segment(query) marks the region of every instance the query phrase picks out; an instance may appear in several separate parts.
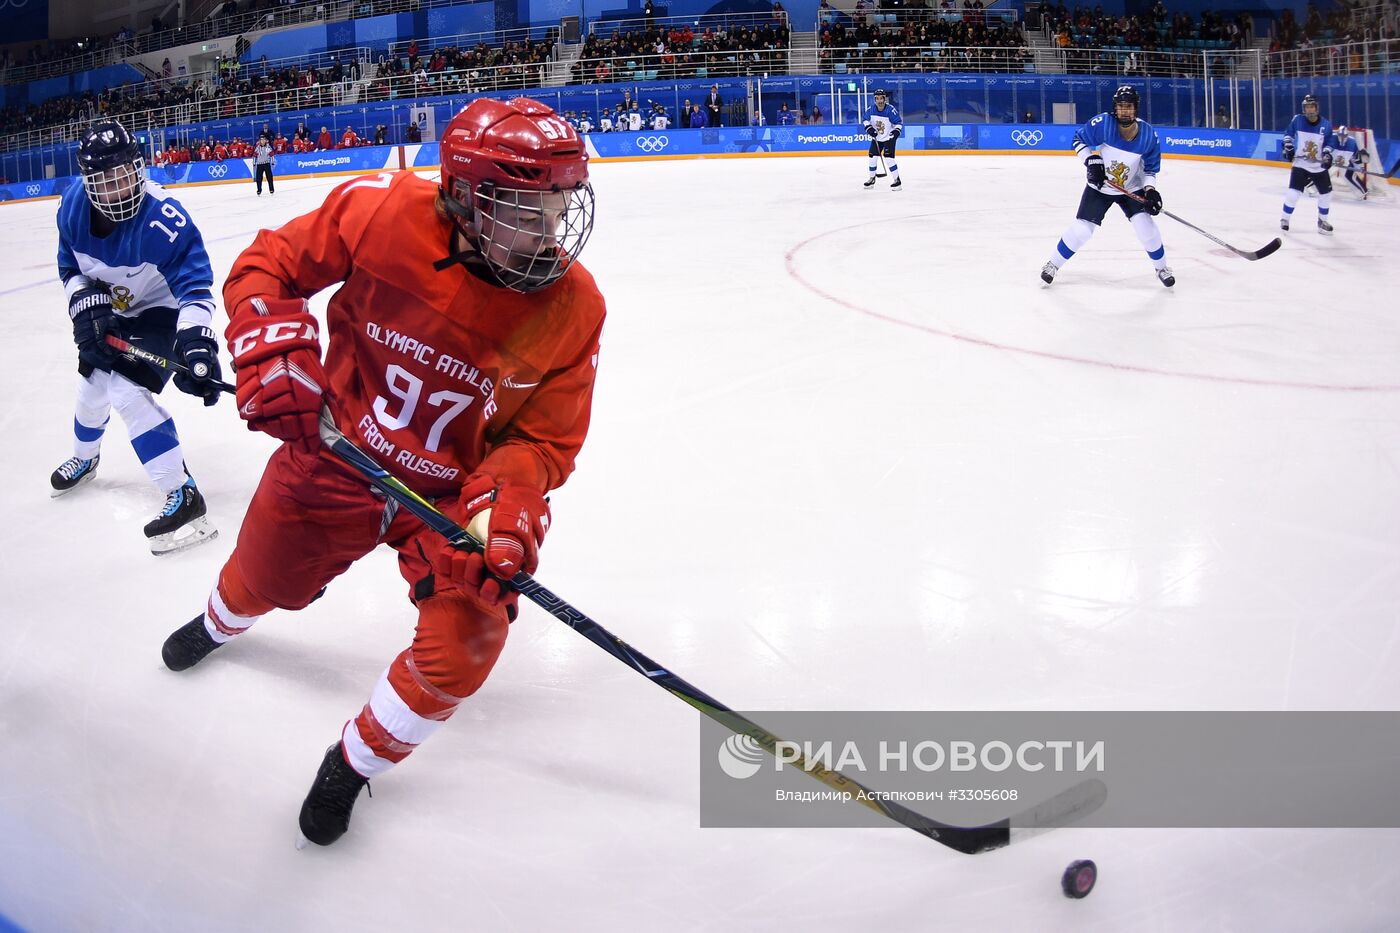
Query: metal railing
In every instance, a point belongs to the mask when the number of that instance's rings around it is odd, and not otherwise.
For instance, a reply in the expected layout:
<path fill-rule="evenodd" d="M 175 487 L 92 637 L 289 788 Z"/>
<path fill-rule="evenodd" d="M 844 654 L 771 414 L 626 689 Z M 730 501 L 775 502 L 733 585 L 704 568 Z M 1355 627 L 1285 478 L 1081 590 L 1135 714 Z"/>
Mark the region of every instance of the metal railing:
<path fill-rule="evenodd" d="M 1033 68 L 1035 60 L 1032 49 L 1024 46 L 1001 47 L 991 46 L 964 47 L 933 43 L 923 46 L 819 46 L 818 51 L 818 70 L 823 75 L 902 72 L 1022 73 Z"/>
<path fill-rule="evenodd" d="M 409 47 L 416 43 L 420 59 L 431 58 L 430 53 L 443 49 L 453 48 L 468 51 L 483 45 L 498 49 L 508 44 L 529 42 L 537 45 L 546 42 L 558 42 L 559 28 L 557 24 L 551 26 L 496 30 L 466 34 L 458 34 L 447 36 L 432 36 L 393 42 L 388 45 L 387 53 L 390 58 L 407 58 Z"/>
<path fill-rule="evenodd" d="M 856 14 L 833 9 L 818 15 L 815 30 L 820 34 L 823 29 L 838 24 L 854 23 L 885 29 L 901 28 L 908 24 L 941 23 L 955 24 L 963 22 L 991 24 L 1014 24 L 1020 21 L 1020 11 L 1011 7 L 999 8 L 990 6 L 982 10 L 967 10 L 959 9 L 945 10 L 911 6 L 899 8 L 885 9 L 873 8 Z"/>
<path fill-rule="evenodd" d="M 1148 51 L 1109 46 L 1098 48 L 1036 48 L 1034 58 L 1037 72 L 1083 75 L 1114 75 L 1150 78 L 1226 78 L 1254 68 L 1256 49 L 1231 50 L 1215 49 L 1195 51 Z"/>
<path fill-rule="evenodd" d="M 33 65 L 18 64 L 0 74 L 0 83 L 14 83 L 81 71 L 107 64 L 116 64 L 125 58 L 213 39 L 236 36 L 253 31 L 344 20 L 463 4 L 466 0 L 305 0 L 295 4 L 228 15 L 209 16 L 210 11 L 222 4 L 210 4 L 187 18 L 186 24 L 154 32 L 146 32 L 118 42 L 114 36 L 98 38 L 98 44 L 112 43 L 91 53 Z"/>
<path fill-rule="evenodd" d="M 157 78 L 140 82 L 129 82 L 111 90 L 120 91 L 121 98 L 152 98 L 165 94 L 182 94 L 191 102 L 226 99 L 220 90 L 229 75 L 213 70 L 177 77 Z M 294 67 L 301 71 L 331 68 L 338 60 L 345 70 L 354 62 L 361 64 L 361 77 L 368 77 L 366 70 L 373 65 L 372 50 L 363 46 L 349 49 L 321 52 L 273 60 L 253 62 L 239 67 L 234 80 L 255 82 L 270 73 L 287 70 Z M 95 95 L 87 103 L 85 115 L 77 119 L 56 121 L 15 133 L 0 137 L 0 150 L 12 151 L 36 145 L 45 145 L 54 141 L 50 130 L 57 128 L 64 133 L 64 140 L 72 138 L 101 113 L 100 95 Z M 281 95 L 290 92 L 301 94 L 304 88 L 279 88 L 260 95 L 241 95 L 246 98 L 263 96 L 267 93 Z M 126 125 L 127 113 L 111 113 Z M 167 109 L 181 104 L 166 104 L 160 107 L 142 109 Z M 339 83 L 349 83 L 344 76 Z"/>
<path fill-rule="evenodd" d="M 571 68 L 570 83 L 589 83 L 606 84 L 626 81 L 671 80 L 679 78 L 709 78 L 751 76 L 787 73 L 791 54 L 790 46 L 779 49 L 731 50 L 708 52 L 695 51 L 646 55 L 612 54 L 601 56 L 581 56 Z"/>
<path fill-rule="evenodd" d="M 1400 38 L 1268 53 L 1264 65 L 1264 77 L 1304 77 L 1400 73 Z"/>
<path fill-rule="evenodd" d="M 102 47 L 76 55 L 30 64 L 18 63 L 6 68 L 0 68 L 0 84 L 16 84 L 119 64 L 128 53 L 128 44 L 113 39 L 97 41 Z"/>
<path fill-rule="evenodd" d="M 742 28 L 756 29 L 765 27 L 788 28 L 790 24 L 786 11 L 763 11 L 708 14 L 696 16 L 665 16 L 648 19 L 643 17 L 591 21 L 588 35 L 602 39 L 608 38 L 615 34 L 626 34 L 658 29 L 668 33 L 674 29 L 690 29 L 698 38 L 709 28 L 715 35 Z"/>

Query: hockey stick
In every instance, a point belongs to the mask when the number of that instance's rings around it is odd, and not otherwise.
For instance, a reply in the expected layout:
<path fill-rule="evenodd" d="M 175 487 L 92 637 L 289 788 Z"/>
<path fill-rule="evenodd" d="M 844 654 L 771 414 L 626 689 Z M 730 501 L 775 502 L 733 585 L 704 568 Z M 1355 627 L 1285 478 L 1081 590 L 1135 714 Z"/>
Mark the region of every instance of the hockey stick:
<path fill-rule="evenodd" d="M 1245 251 L 1237 248 L 1165 209 L 1161 213 L 1199 233 L 1217 244 L 1246 259 L 1252 261 L 1258 260 L 1273 254 L 1281 247 L 1282 243 L 1281 239 L 1275 238 L 1256 251 Z M 1107 179 L 1107 184 L 1126 196 L 1140 203 L 1147 204 L 1146 200 L 1140 195 L 1128 190 L 1111 179 Z"/>
<path fill-rule="evenodd" d="M 881 169 L 877 174 L 876 178 L 883 178 L 888 176 L 888 169 L 882 151 L 877 151 L 877 156 L 879 160 Z"/>
<path fill-rule="evenodd" d="M 203 369 L 202 373 L 194 371 L 182 364 L 146 350 L 112 334 L 107 334 L 105 340 L 109 345 L 126 355 L 146 362 L 162 368 L 186 374 L 199 379 L 207 378 L 208 372 L 208 363 L 196 363 L 196 369 Z M 236 388 L 231 384 L 217 380 L 212 383 L 220 390 L 232 394 L 236 392 Z"/>
<path fill-rule="evenodd" d="M 1014 816 L 981 827 L 960 827 L 937 822 L 872 791 L 837 771 L 800 756 L 793 763 L 828 787 L 846 794 L 845 799 L 863 805 L 960 853 L 975 854 L 1009 844 L 1017 839 L 1071 823 L 1099 808 L 1107 797 L 1107 787 L 1094 777 Z M 739 735 L 749 737 L 775 757 L 780 738 L 710 696 L 622 641 L 576 608 L 538 583 L 531 574 L 520 570 L 508 582 L 512 588 L 610 654 L 717 723 Z M 483 544 L 396 477 L 388 473 L 340 432 L 323 410 L 320 437 L 333 453 L 365 476 L 374 487 L 409 511 L 459 549 L 480 553 Z"/>

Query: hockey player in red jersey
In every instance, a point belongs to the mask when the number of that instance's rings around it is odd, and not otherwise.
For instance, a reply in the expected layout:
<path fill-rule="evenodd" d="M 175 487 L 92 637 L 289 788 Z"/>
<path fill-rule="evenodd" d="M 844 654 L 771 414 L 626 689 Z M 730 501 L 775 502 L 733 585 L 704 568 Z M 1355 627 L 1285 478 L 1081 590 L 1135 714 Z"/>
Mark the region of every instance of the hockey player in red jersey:
<path fill-rule="evenodd" d="M 335 188 L 321 207 L 257 238 L 236 261 L 226 281 L 227 337 L 237 368 L 237 405 L 249 428 L 281 437 L 203 613 L 168 637 L 162 656 L 173 671 L 189 668 L 276 608 L 297 610 L 311 603 L 329 582 L 382 542 L 394 548 L 419 616 L 413 641 L 382 674 L 367 703 L 326 754 L 300 815 L 302 834 L 324 846 L 343 835 L 360 788 L 409 754 L 481 686 L 502 649 L 517 596 L 500 582 L 521 569 L 533 572 L 551 516 L 545 495 L 570 475 L 588 427 L 604 302 L 590 274 L 576 261 L 592 229 L 594 204 L 584 146 L 575 131 L 548 106 L 520 97 L 514 101 L 476 100 L 451 120 L 441 141 L 441 186 L 406 171 L 361 177 Z M 324 405 L 347 436 L 486 542 L 484 556 L 453 550 L 412 516 L 371 492 L 364 479 L 321 446 L 317 423 Z M 324 364 L 318 324 L 304 300 L 331 286 Z"/>

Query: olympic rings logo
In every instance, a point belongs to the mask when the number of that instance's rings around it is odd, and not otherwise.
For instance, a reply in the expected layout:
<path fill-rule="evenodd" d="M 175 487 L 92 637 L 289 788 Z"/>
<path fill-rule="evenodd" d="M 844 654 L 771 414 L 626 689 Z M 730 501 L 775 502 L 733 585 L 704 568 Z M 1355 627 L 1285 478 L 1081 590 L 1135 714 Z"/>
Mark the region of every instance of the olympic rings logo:
<path fill-rule="evenodd" d="M 228 173 L 228 167 L 222 163 L 217 163 L 209 167 L 208 172 L 211 177 L 218 178 L 223 178 Z"/>
<path fill-rule="evenodd" d="M 1011 134 L 1011 140 L 1019 146 L 1031 146 L 1038 145 L 1044 138 L 1042 131 L 1036 130 L 1014 130 Z"/>
<path fill-rule="evenodd" d="M 646 136 L 642 137 L 638 137 L 635 141 L 636 146 L 643 151 L 652 153 L 664 151 L 668 144 L 668 138 L 663 136 Z"/>
<path fill-rule="evenodd" d="M 0 0 L 0 11 L 2 11 L 9 7 L 12 7 L 16 9 L 21 9 L 27 4 L 28 0 Z"/>
<path fill-rule="evenodd" d="M 40 185 L 36 184 L 30 184 L 25 188 L 27 196 L 38 196 L 42 190 Z"/>

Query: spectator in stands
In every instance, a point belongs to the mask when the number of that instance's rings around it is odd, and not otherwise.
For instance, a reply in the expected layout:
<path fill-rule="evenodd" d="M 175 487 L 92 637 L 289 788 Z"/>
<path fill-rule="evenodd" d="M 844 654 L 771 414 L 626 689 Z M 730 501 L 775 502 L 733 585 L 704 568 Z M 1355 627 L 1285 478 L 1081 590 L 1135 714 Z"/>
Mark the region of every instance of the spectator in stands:
<path fill-rule="evenodd" d="M 322 151 L 328 151 L 334 148 L 334 140 L 327 126 L 323 126 L 318 137 L 316 148 Z"/>
<path fill-rule="evenodd" d="M 721 117 L 723 102 L 718 90 L 718 85 L 714 84 L 704 101 L 706 121 L 707 126 L 718 127 L 722 125 Z"/>

